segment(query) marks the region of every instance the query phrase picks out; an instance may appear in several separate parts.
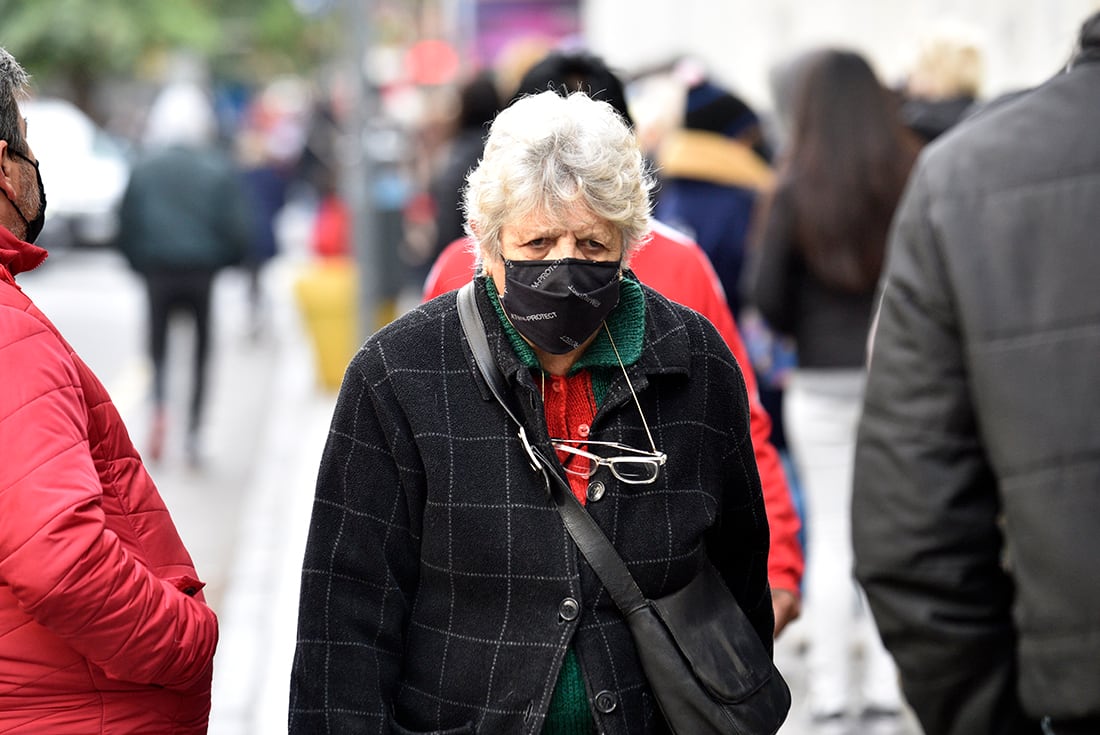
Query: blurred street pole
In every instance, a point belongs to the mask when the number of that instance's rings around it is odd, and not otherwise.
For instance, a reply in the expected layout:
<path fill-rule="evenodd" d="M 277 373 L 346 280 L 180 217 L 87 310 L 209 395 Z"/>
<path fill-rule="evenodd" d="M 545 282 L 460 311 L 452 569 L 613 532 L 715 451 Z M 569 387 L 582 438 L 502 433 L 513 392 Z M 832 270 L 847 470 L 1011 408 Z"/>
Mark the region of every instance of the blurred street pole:
<path fill-rule="evenodd" d="M 345 60 L 347 74 L 348 114 L 341 159 L 341 185 L 352 219 L 352 247 L 358 270 L 358 323 L 361 338 L 365 338 L 377 328 L 381 301 L 380 288 L 380 248 L 385 245 L 379 242 L 376 209 L 373 199 L 375 168 L 368 151 L 367 140 L 371 123 L 379 111 L 375 84 L 369 77 L 367 63 L 375 40 L 372 21 L 375 15 L 376 0 L 343 0 L 347 49 Z"/>

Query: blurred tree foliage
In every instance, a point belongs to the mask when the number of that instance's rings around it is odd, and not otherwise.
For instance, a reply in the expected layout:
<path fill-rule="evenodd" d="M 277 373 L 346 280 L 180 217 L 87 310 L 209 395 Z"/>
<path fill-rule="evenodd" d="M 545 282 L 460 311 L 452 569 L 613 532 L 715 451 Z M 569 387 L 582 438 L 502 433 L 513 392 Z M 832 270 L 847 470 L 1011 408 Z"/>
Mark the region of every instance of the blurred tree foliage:
<path fill-rule="evenodd" d="M 214 76 L 252 82 L 280 73 L 308 71 L 335 54 L 334 45 L 336 17 L 305 19 L 288 0 L 0 0 L 0 44 L 13 53 L 33 76 L 36 88 L 61 88 L 80 106 L 91 112 L 90 103 L 97 84 L 106 80 L 149 77 L 156 65 L 172 52 L 185 50 L 206 61 Z"/>

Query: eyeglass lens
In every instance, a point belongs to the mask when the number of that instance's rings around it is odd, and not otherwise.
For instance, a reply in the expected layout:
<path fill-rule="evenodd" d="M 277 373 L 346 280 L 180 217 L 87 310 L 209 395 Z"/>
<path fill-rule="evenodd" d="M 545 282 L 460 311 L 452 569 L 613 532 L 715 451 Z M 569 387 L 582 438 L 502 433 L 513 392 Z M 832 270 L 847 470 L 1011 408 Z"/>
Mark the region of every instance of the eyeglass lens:
<path fill-rule="evenodd" d="M 567 454 L 562 463 L 567 472 L 591 478 L 601 464 L 608 466 L 614 476 L 626 483 L 649 483 L 656 479 L 659 468 L 659 463 L 652 458 L 634 458 L 627 456 L 604 458 L 578 448 L 559 443 L 555 445 L 558 450 Z"/>
<path fill-rule="evenodd" d="M 613 474 L 621 480 L 627 482 L 648 483 L 657 478 L 658 466 L 654 461 L 636 461 L 615 459 L 608 462 Z"/>

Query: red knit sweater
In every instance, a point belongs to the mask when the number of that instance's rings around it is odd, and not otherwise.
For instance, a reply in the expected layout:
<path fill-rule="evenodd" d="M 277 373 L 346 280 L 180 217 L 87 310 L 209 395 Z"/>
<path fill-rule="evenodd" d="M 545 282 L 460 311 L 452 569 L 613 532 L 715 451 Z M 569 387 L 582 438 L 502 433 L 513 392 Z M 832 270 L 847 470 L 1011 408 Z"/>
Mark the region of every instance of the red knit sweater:
<path fill-rule="evenodd" d="M 584 369 L 567 376 L 535 375 L 536 382 L 542 381 L 544 410 L 548 430 L 551 438 L 579 440 L 587 439 L 591 422 L 596 413 L 597 405 L 590 370 Z M 580 667 L 574 652 L 570 648 L 555 688 L 543 735 L 586 735 L 594 730 Z M 566 476 L 574 494 L 582 504 L 586 504 L 587 477 L 567 471 Z M 579 469 L 586 460 L 570 453 L 558 452 L 558 458 L 567 469 L 575 462 Z"/>

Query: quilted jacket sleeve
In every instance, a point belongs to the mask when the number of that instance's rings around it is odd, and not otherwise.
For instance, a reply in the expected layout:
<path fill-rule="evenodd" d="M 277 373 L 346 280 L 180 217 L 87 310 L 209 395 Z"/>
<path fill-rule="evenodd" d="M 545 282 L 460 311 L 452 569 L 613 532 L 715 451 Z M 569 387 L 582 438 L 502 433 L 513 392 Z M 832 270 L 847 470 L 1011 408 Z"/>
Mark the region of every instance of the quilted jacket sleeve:
<path fill-rule="evenodd" d="M 1010 610 L 1013 588 L 1001 565 L 1002 542 L 998 528 L 999 503 L 995 480 L 982 446 L 971 402 L 966 356 L 961 348 L 948 275 L 945 270 L 923 175 L 918 172 L 897 214 L 884 295 L 880 309 L 855 457 L 852 518 L 856 574 L 866 590 L 879 629 L 900 670 L 904 691 L 927 732 L 951 735 L 1016 732 L 1012 723 L 1027 723 L 1014 704 L 1014 636 Z"/>
<path fill-rule="evenodd" d="M 87 413 L 77 368 L 66 344 L 42 321 L 24 310 L 0 305 L 0 373 L 6 377 L 0 396 L 0 446 L 4 449 L 0 468 L 0 584 L 7 585 L 25 613 L 117 680 L 184 690 L 200 687 L 208 680 L 217 634 L 215 614 L 205 605 L 177 590 L 173 584 L 154 575 L 105 525 L 101 482 L 89 450 Z"/>

